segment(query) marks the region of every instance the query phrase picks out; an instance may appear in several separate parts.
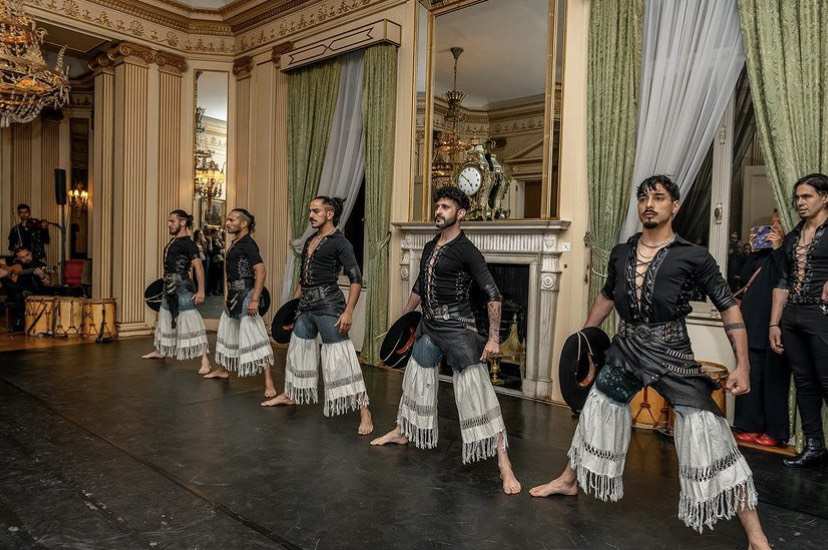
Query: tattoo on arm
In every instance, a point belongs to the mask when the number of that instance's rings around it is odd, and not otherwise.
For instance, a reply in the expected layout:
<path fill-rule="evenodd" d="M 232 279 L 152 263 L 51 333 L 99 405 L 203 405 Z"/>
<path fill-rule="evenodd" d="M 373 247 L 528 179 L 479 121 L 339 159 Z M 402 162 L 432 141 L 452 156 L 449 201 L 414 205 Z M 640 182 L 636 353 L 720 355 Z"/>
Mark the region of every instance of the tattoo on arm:
<path fill-rule="evenodd" d="M 499 343 L 500 339 L 500 325 L 502 304 L 499 302 L 489 302 L 487 305 L 489 325 L 489 339 Z"/>
<path fill-rule="evenodd" d="M 746 330 L 746 325 L 742 322 L 735 323 L 725 324 L 724 328 L 727 337 L 733 350 L 736 351 L 736 341 L 732 333 L 737 330 Z"/>

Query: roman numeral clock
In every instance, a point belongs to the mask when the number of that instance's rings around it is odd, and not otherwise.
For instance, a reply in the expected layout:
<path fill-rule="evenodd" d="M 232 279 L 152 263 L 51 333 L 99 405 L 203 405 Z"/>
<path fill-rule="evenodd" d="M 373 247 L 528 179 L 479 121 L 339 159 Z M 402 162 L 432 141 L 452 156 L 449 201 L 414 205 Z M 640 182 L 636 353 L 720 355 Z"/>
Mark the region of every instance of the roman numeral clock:
<path fill-rule="evenodd" d="M 482 146 L 478 145 L 468 151 L 464 162 L 456 167 L 452 182 L 470 198 L 470 209 L 465 219 L 474 220 L 483 220 L 504 219 L 509 217 L 510 211 L 503 208 L 503 201 L 508 190 L 510 179 L 503 171 L 500 164 L 492 154 L 484 152 Z"/>

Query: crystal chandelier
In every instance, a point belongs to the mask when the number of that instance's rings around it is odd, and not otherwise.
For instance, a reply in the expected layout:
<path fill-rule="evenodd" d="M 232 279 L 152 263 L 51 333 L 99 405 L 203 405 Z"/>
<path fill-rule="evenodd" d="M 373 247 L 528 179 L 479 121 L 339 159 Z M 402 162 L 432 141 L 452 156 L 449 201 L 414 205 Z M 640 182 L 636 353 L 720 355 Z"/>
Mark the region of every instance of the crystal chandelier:
<path fill-rule="evenodd" d="M 462 111 L 461 106 L 465 93 L 457 89 L 457 62 L 464 49 L 459 47 L 452 47 L 450 50 L 454 58 L 454 72 L 453 89 L 444 94 L 448 105 L 447 111 L 444 117 L 443 130 L 438 133 L 434 141 L 434 157 L 431 170 L 433 187 L 438 187 L 452 183 L 452 177 L 457 166 L 465 162 L 466 154 L 470 147 L 470 142 L 463 136 L 466 132 L 465 115 Z"/>
<path fill-rule="evenodd" d="M 69 95 L 68 68 L 63 68 L 63 58 L 65 46 L 59 52 L 55 68 L 50 70 L 46 65 L 40 49 L 46 34 L 44 29 L 36 27 L 34 20 L 24 12 L 22 0 L 0 0 L 0 127 L 6 127 L 13 123 L 26 123 L 36 118 L 43 108 L 49 106 L 58 108 L 67 103 Z"/>

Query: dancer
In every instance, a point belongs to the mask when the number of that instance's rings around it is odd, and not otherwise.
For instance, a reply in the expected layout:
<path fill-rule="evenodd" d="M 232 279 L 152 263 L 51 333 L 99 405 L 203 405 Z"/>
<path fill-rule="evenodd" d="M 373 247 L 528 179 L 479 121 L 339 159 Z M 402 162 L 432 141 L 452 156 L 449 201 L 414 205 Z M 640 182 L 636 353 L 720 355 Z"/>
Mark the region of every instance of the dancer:
<path fill-rule="evenodd" d="M 435 225 L 441 232 L 424 247 L 419 274 L 402 314 L 412 311 L 422 304 L 423 316 L 403 379 L 403 395 L 399 404 L 396 427 L 385 435 L 372 441 L 375 446 L 390 444 L 406 445 L 411 441 L 419 448 L 435 448 L 438 440 L 437 394 L 438 388 L 438 364 L 444 356 L 453 371 L 453 381 L 463 443 L 462 459 L 464 464 L 497 456 L 503 491 L 507 494 L 518 494 L 522 487 L 513 473 L 507 452 L 508 440 L 498 401 L 489 378 L 486 362 L 499 354 L 499 335 L 501 312 L 501 297 L 481 253 L 461 230 L 460 223 L 469 208 L 469 198 L 456 187 L 446 186 L 435 191 Z M 478 333 L 468 296 L 473 279 L 487 297 L 489 325 L 488 340 Z"/>
<path fill-rule="evenodd" d="M 318 196 L 309 203 L 309 221 L 316 233 L 306 241 L 302 253 L 300 279 L 293 298 L 300 298 L 299 311 L 287 352 L 285 392 L 272 399 L 262 402 L 262 406 L 290 405 L 317 402 L 318 373 L 320 360 L 316 337 L 321 335 L 321 365 L 325 389 L 324 416 L 340 415 L 350 410 L 360 410 L 359 435 L 368 435 L 374 431 L 368 398 L 361 369 L 353 344 L 348 335 L 352 325 L 352 316 L 361 292 L 362 278 L 351 244 L 337 228 L 343 209 L 343 200 L 335 197 Z M 337 284 L 337 276 L 343 265 L 350 282 L 349 297 L 347 304 Z"/>
<path fill-rule="evenodd" d="M 167 225 L 171 239 L 164 249 L 163 257 L 164 277 L 164 293 L 155 330 L 154 351 L 143 356 L 144 359 L 157 359 L 168 357 L 184 360 L 201 357 L 200 375 L 210 372 L 209 349 L 204 322 L 196 306 L 202 303 L 205 297 L 205 276 L 198 249 L 187 231 L 193 227 L 193 217 L 183 210 L 178 209 L 171 212 L 167 220 Z M 190 276 L 190 268 L 196 273 L 197 290 Z"/>
<path fill-rule="evenodd" d="M 234 238 L 226 255 L 225 265 L 228 291 L 225 309 L 221 316 L 218 331 L 215 360 L 218 368 L 205 375 L 207 379 L 229 379 L 228 369 L 236 372 L 240 378 L 265 373 L 265 397 L 272 397 L 276 395 L 271 369 L 274 362 L 274 357 L 265 325 L 259 313 L 259 302 L 264 286 L 266 270 L 257 245 L 251 235 L 255 228 L 255 217 L 244 208 L 236 208 L 229 213 L 225 225 L 226 229 Z"/>
<path fill-rule="evenodd" d="M 729 375 L 726 389 L 736 396 L 749 391 L 749 370 L 746 329 L 738 305 L 713 258 L 704 248 L 689 243 L 673 232 L 672 221 L 680 206 L 678 186 L 666 176 L 652 176 L 641 183 L 637 191 L 639 216 L 645 229 L 613 249 L 608 263 L 607 281 L 590 310 L 585 326 L 598 326 L 615 308 L 622 320 L 606 356 L 606 361 L 586 402 L 568 454 L 570 461 L 559 478 L 530 490 L 530 494 L 539 498 L 553 494 L 576 495 L 579 487 L 604 501 L 618 501 L 623 495 L 622 473 L 631 433 L 631 415 L 628 403 L 643 386 L 652 386 L 672 404 L 676 414 L 675 443 L 679 461 L 681 491 L 678 518 L 700 533 L 705 525 L 711 528 L 720 519 L 738 515 L 753 549 L 770 549 L 756 513 L 757 497 L 750 468 L 739 451 L 724 415 L 710 394 L 719 386 L 702 372 L 693 355 L 684 320 L 691 311 L 689 299 L 696 285 L 704 290 L 721 313 L 724 328 L 736 357 L 736 369 Z"/>

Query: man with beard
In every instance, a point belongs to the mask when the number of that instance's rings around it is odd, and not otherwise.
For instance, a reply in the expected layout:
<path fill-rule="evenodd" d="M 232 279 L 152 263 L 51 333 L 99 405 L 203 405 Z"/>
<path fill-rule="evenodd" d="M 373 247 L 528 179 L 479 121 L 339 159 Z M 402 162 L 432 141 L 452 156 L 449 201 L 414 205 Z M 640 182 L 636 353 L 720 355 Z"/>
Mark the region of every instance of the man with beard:
<path fill-rule="evenodd" d="M 48 222 L 45 220 L 33 220 L 31 217 L 31 211 L 28 204 L 22 203 L 17 206 L 17 212 L 20 222 L 11 229 L 8 238 L 8 250 L 15 251 L 20 248 L 24 248 L 28 250 L 32 253 L 34 259 L 41 261 L 45 260 L 45 252 L 44 245 L 50 244 L 50 236 L 48 230 Z"/>
<path fill-rule="evenodd" d="M 343 209 L 343 200 L 336 197 L 318 196 L 309 203 L 309 221 L 316 233 L 305 242 L 301 260 L 300 279 L 293 298 L 300 298 L 298 313 L 289 345 L 287 356 L 284 393 L 262 403 L 262 406 L 290 405 L 317 402 L 317 390 L 319 363 L 319 349 L 315 340 L 318 334 L 322 338 L 321 361 L 325 390 L 324 416 L 340 415 L 351 410 L 360 410 L 359 435 L 368 435 L 374 431 L 365 384 L 354 346 L 348 335 L 352 325 L 352 316 L 361 292 L 362 276 L 351 244 L 337 228 Z M 343 267 L 350 283 L 347 305 L 337 283 L 337 277 Z"/>
<path fill-rule="evenodd" d="M 211 371 L 208 355 L 209 348 L 203 319 L 195 307 L 205 299 L 205 280 L 203 267 L 197 246 L 188 233 L 193 224 L 193 217 L 183 210 L 178 209 L 171 212 L 168 217 L 167 224 L 171 239 L 164 249 L 163 257 L 164 275 L 164 292 L 155 331 L 155 351 L 143 356 L 144 359 L 157 359 L 168 357 L 184 360 L 201 357 L 201 366 L 198 372 L 203 375 Z M 197 291 L 190 276 L 190 269 L 194 270 L 198 287 Z"/>
<path fill-rule="evenodd" d="M 622 473 L 631 433 L 631 415 L 628 403 L 643 386 L 652 386 L 671 403 L 676 414 L 675 435 L 681 489 L 678 518 L 700 533 L 705 525 L 711 528 L 720 519 L 738 515 L 748 537 L 750 549 L 770 549 L 756 513 L 757 498 L 751 470 L 740 453 L 724 415 L 710 394 L 719 385 L 703 373 L 694 358 L 684 319 L 692 310 L 689 302 L 694 286 L 701 287 L 721 313 L 724 329 L 736 357 L 736 368 L 728 377 L 726 389 L 736 396 L 749 391 L 748 345 L 744 322 L 736 301 L 713 258 L 705 248 L 691 244 L 673 232 L 672 221 L 680 206 L 678 186 L 661 174 L 644 180 L 637 189 L 639 215 L 644 231 L 613 248 L 608 264 L 606 283 L 591 308 L 584 327 L 597 327 L 615 308 L 621 321 L 602 368 L 583 408 L 568 454 L 570 461 L 559 478 L 530 490 L 531 496 L 544 497 L 553 494 L 576 495 L 579 487 L 604 501 L 618 501 L 623 495 Z"/>
<path fill-rule="evenodd" d="M 47 287 L 51 285 L 50 275 L 43 269 L 45 266 L 42 261 L 35 259 L 31 251 L 24 247 L 20 247 L 15 252 L 14 264 L 20 265 L 23 270 L 15 282 L 8 276 L 12 273 L 0 266 L 0 284 L 15 303 L 15 323 L 11 328 L 11 332 L 19 332 L 25 329 L 24 319 L 25 315 L 25 296 L 35 295 L 50 294 Z"/>
<path fill-rule="evenodd" d="M 265 325 L 259 313 L 259 302 L 264 286 L 266 270 L 257 245 L 251 235 L 255 228 L 255 218 L 247 209 L 237 208 L 229 213 L 225 225 L 226 229 L 234 238 L 227 252 L 225 264 L 228 291 L 225 309 L 221 316 L 218 330 L 215 359 L 219 367 L 203 377 L 210 379 L 228 379 L 229 371 L 236 371 L 239 377 L 253 376 L 265 372 L 265 397 L 274 397 L 276 393 L 271 370 L 274 361 L 274 357 Z"/>
<path fill-rule="evenodd" d="M 785 238 L 783 245 L 782 277 L 773 292 L 769 333 L 770 345 L 774 352 L 787 355 L 793 374 L 797 395 L 797 401 L 806 442 L 803 452 L 792 458 L 783 460 L 785 465 L 792 468 L 798 468 L 823 465 L 827 457 L 821 414 L 823 401 L 828 401 L 828 307 L 828 238 L 825 234 L 828 223 L 828 176 L 816 173 L 803 177 L 794 185 L 792 201 L 802 220 Z"/>
<path fill-rule="evenodd" d="M 412 441 L 417 448 L 435 448 L 438 440 L 437 394 L 438 388 L 438 365 L 443 356 L 453 371 L 453 381 L 463 443 L 462 458 L 464 464 L 497 456 L 503 491 L 507 494 L 518 494 L 521 487 L 512 470 L 507 451 L 508 442 L 505 426 L 494 390 L 490 381 L 486 362 L 499 354 L 499 336 L 501 312 L 501 296 L 489 271 L 483 256 L 460 228 L 460 223 L 469 208 L 469 198 L 455 186 L 444 186 L 435 191 L 435 225 L 441 232 L 424 247 L 419 274 L 402 314 L 410 313 L 422 304 L 423 318 L 418 328 L 411 357 L 406 367 L 403 382 L 403 395 L 399 404 L 396 427 L 385 435 L 372 441 L 375 446 L 390 444 L 405 445 Z M 486 297 L 489 322 L 488 339 L 478 333 L 468 296 L 472 281 L 476 282 Z"/>

